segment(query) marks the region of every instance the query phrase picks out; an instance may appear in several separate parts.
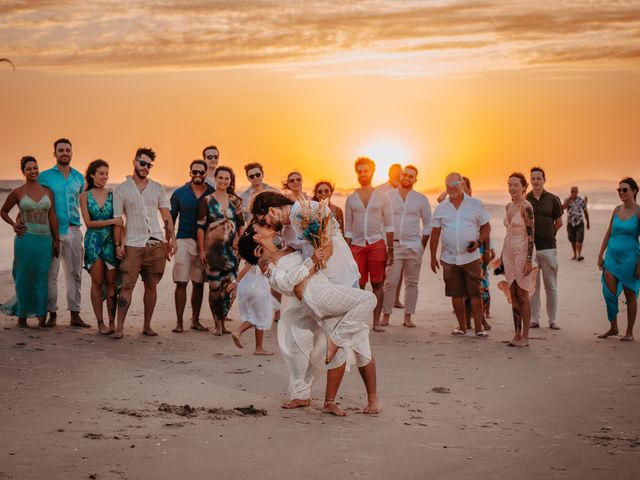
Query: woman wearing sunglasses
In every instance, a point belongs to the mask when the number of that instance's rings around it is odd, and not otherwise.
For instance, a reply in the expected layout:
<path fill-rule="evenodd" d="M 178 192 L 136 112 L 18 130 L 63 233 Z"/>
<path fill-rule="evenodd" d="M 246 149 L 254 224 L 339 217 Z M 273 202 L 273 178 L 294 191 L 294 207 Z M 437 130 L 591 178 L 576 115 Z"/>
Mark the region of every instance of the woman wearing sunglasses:
<path fill-rule="evenodd" d="M 340 227 L 342 233 L 344 233 L 344 215 L 342 209 L 331 202 L 331 198 L 335 188 L 331 182 L 324 180 L 317 182 L 314 187 L 312 200 L 319 202 L 322 200 L 328 199 L 329 203 L 329 208 L 336 219 Z"/>
<path fill-rule="evenodd" d="M 283 194 L 289 198 L 294 201 L 307 200 L 308 198 L 307 194 L 302 191 L 303 185 L 302 175 L 297 171 L 293 171 L 288 174 L 285 182 L 283 182 Z"/>
<path fill-rule="evenodd" d="M 633 329 L 637 312 L 637 299 L 640 288 L 640 207 L 637 203 L 638 184 L 633 178 L 624 178 L 617 189 L 622 204 L 616 207 L 613 212 L 610 224 L 604 236 L 598 260 L 598 265 L 603 271 L 602 279 L 603 293 L 606 304 L 608 318 L 610 322 L 610 329 L 598 338 L 605 338 L 619 334 L 617 319 L 618 311 L 618 298 L 623 290 L 626 298 L 628 323 L 626 332 L 620 341 L 633 341 Z"/>

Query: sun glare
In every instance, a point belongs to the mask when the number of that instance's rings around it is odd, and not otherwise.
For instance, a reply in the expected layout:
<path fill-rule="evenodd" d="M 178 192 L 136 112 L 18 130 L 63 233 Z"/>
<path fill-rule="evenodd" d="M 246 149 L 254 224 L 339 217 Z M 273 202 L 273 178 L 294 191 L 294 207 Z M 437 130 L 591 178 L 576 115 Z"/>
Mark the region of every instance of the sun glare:
<path fill-rule="evenodd" d="M 410 151 L 406 146 L 397 141 L 389 139 L 377 140 L 366 145 L 358 150 L 358 156 L 367 156 L 376 162 L 376 170 L 374 176 L 374 186 L 386 181 L 388 177 L 388 168 L 395 163 L 403 165 L 412 162 Z"/>

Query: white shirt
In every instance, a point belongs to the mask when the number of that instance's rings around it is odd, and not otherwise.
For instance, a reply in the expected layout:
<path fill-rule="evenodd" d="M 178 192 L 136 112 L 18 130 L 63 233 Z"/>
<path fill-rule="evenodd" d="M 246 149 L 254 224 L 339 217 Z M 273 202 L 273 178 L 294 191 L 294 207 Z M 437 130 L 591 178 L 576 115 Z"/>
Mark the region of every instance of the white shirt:
<path fill-rule="evenodd" d="M 432 215 L 429 201 L 426 196 L 414 190 L 410 190 L 407 194 L 406 199 L 402 199 L 399 188 L 391 191 L 387 194 L 392 205 L 394 222 L 394 243 L 400 246 L 414 251 L 419 255 L 423 251 L 421 239 L 423 235 L 431 235 L 431 225 Z"/>
<path fill-rule="evenodd" d="M 464 265 L 472 262 L 480 258 L 479 248 L 470 253 L 466 251 L 470 241 L 478 241 L 480 227 L 490 222 L 491 216 L 481 201 L 477 199 L 464 194 L 464 199 L 457 210 L 448 197 L 436 207 L 433 215 L 432 228 L 441 228 L 441 260 L 449 264 Z"/>
<path fill-rule="evenodd" d="M 165 189 L 161 184 L 150 179 L 144 190 L 141 193 L 130 175 L 127 180 L 115 188 L 113 196 L 114 218 L 125 215 L 126 219 L 126 230 L 125 245 L 135 247 L 144 247 L 151 238 L 164 240 L 164 233 L 158 218 L 158 209 L 164 208 L 169 209 L 170 205 Z"/>
<path fill-rule="evenodd" d="M 254 187 L 250 185 L 250 187 L 240 194 L 242 201 L 242 207 L 244 214 L 244 219 L 247 224 L 250 222 L 252 217 L 251 212 L 251 206 L 253 198 L 256 194 Z M 277 189 L 265 183 L 262 183 L 263 188 L 260 193 L 268 191 L 278 191 Z"/>
<path fill-rule="evenodd" d="M 374 243 L 382 239 L 386 241 L 386 233 L 394 232 L 394 224 L 392 207 L 388 195 L 378 189 L 374 189 L 370 197 L 366 209 L 357 190 L 347 197 L 345 205 L 345 238 L 350 238 L 353 245 L 359 246 L 363 246 Z"/>
<path fill-rule="evenodd" d="M 386 183 L 382 184 L 377 187 L 376 188 L 381 191 L 388 194 L 389 193 L 398 188 L 399 187 L 394 187 L 393 185 L 388 182 L 384 182 Z"/>
<path fill-rule="evenodd" d="M 331 237 L 333 248 L 333 253 L 326 264 L 326 268 L 322 270 L 323 274 L 333 283 L 346 286 L 353 286 L 360 278 L 359 270 L 348 245 L 342 236 L 339 226 L 334 218 L 335 226 L 335 234 Z M 283 239 L 286 245 L 298 251 L 300 251 L 305 259 L 309 257 L 313 254 L 313 247 L 309 241 L 303 237 L 303 233 L 297 221 L 296 217 L 301 207 L 299 202 L 295 202 L 292 206 L 289 218 L 292 223 L 284 228 L 282 233 Z M 317 209 L 319 205 L 318 202 L 311 201 L 312 209 Z"/>

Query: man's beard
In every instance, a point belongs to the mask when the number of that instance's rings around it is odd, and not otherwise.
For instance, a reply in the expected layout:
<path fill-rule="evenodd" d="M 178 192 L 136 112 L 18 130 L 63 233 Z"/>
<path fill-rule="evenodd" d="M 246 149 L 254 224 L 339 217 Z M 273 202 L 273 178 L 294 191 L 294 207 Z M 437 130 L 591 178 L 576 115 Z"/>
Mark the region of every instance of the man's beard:
<path fill-rule="evenodd" d="M 358 177 L 358 181 L 361 186 L 366 186 L 371 184 L 371 178 L 367 177 Z"/>
<path fill-rule="evenodd" d="M 193 177 L 192 179 L 192 183 L 193 183 L 196 185 L 201 185 L 206 180 L 202 177 Z"/>
<path fill-rule="evenodd" d="M 135 175 L 139 178 L 144 179 L 147 177 L 148 173 L 148 171 L 143 173 L 140 169 L 139 171 L 136 167 L 134 170 Z"/>
<path fill-rule="evenodd" d="M 403 188 L 411 188 L 412 186 L 410 182 L 401 181 L 400 184 Z"/>
<path fill-rule="evenodd" d="M 71 158 L 69 157 L 62 157 L 57 159 L 57 163 L 62 165 L 66 165 L 70 164 L 71 160 Z"/>

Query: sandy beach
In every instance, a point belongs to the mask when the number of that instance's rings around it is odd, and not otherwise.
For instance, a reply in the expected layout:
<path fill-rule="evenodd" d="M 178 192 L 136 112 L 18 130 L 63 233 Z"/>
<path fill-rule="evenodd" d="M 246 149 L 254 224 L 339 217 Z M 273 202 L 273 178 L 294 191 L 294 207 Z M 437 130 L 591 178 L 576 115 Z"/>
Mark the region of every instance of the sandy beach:
<path fill-rule="evenodd" d="M 532 330 L 530 348 L 508 348 L 513 328 L 510 307 L 492 279 L 491 337 L 487 340 L 450 336 L 455 320 L 440 274 L 434 275 L 424 260 L 415 330 L 401 327 L 402 312 L 396 309 L 386 334 L 371 333 L 372 350 L 377 359 L 379 391 L 384 411 L 376 417 L 356 413 L 365 403 L 363 385 L 356 371 L 346 374 L 339 401 L 351 414 L 343 419 L 320 413 L 325 378 L 317 380 L 311 408 L 289 411 L 279 408 L 286 394 L 287 372 L 277 349 L 275 328 L 266 334 L 266 347 L 277 353 L 271 357 L 253 356 L 253 332 L 245 334 L 245 351 L 235 347 L 229 336 L 218 338 L 202 332 L 170 333 L 174 323 L 173 288 L 169 263 L 161 284 L 153 325 L 160 334 L 156 339 L 142 336 L 142 285 L 137 285 L 122 342 L 98 336 L 89 300 L 89 275 L 83 277 L 83 318 L 94 326 L 89 331 L 68 328 L 68 312 L 62 310 L 56 329 L 18 329 L 14 318 L 0 316 L 0 404 L 0 478 L 25 479 L 303 478 L 310 479 L 368 478 L 441 479 L 552 478 L 637 479 L 640 448 L 640 343 L 595 338 L 608 327 L 595 258 L 611 212 L 593 209 L 591 230 L 587 232 L 583 262 L 572 261 L 565 228 L 559 232 L 559 331 L 551 331 L 542 317 L 542 329 Z M 493 242 L 498 253 L 503 240 L 502 207 L 492 207 Z M 12 294 L 11 276 L 7 270 L 0 275 L 0 302 Z M 238 325 L 237 306 L 233 308 L 231 329 Z M 620 326 L 626 326 L 626 309 L 621 305 Z M 4 266 L 13 252 L 3 247 Z M 207 312 L 204 323 L 211 327 L 211 317 Z"/>

